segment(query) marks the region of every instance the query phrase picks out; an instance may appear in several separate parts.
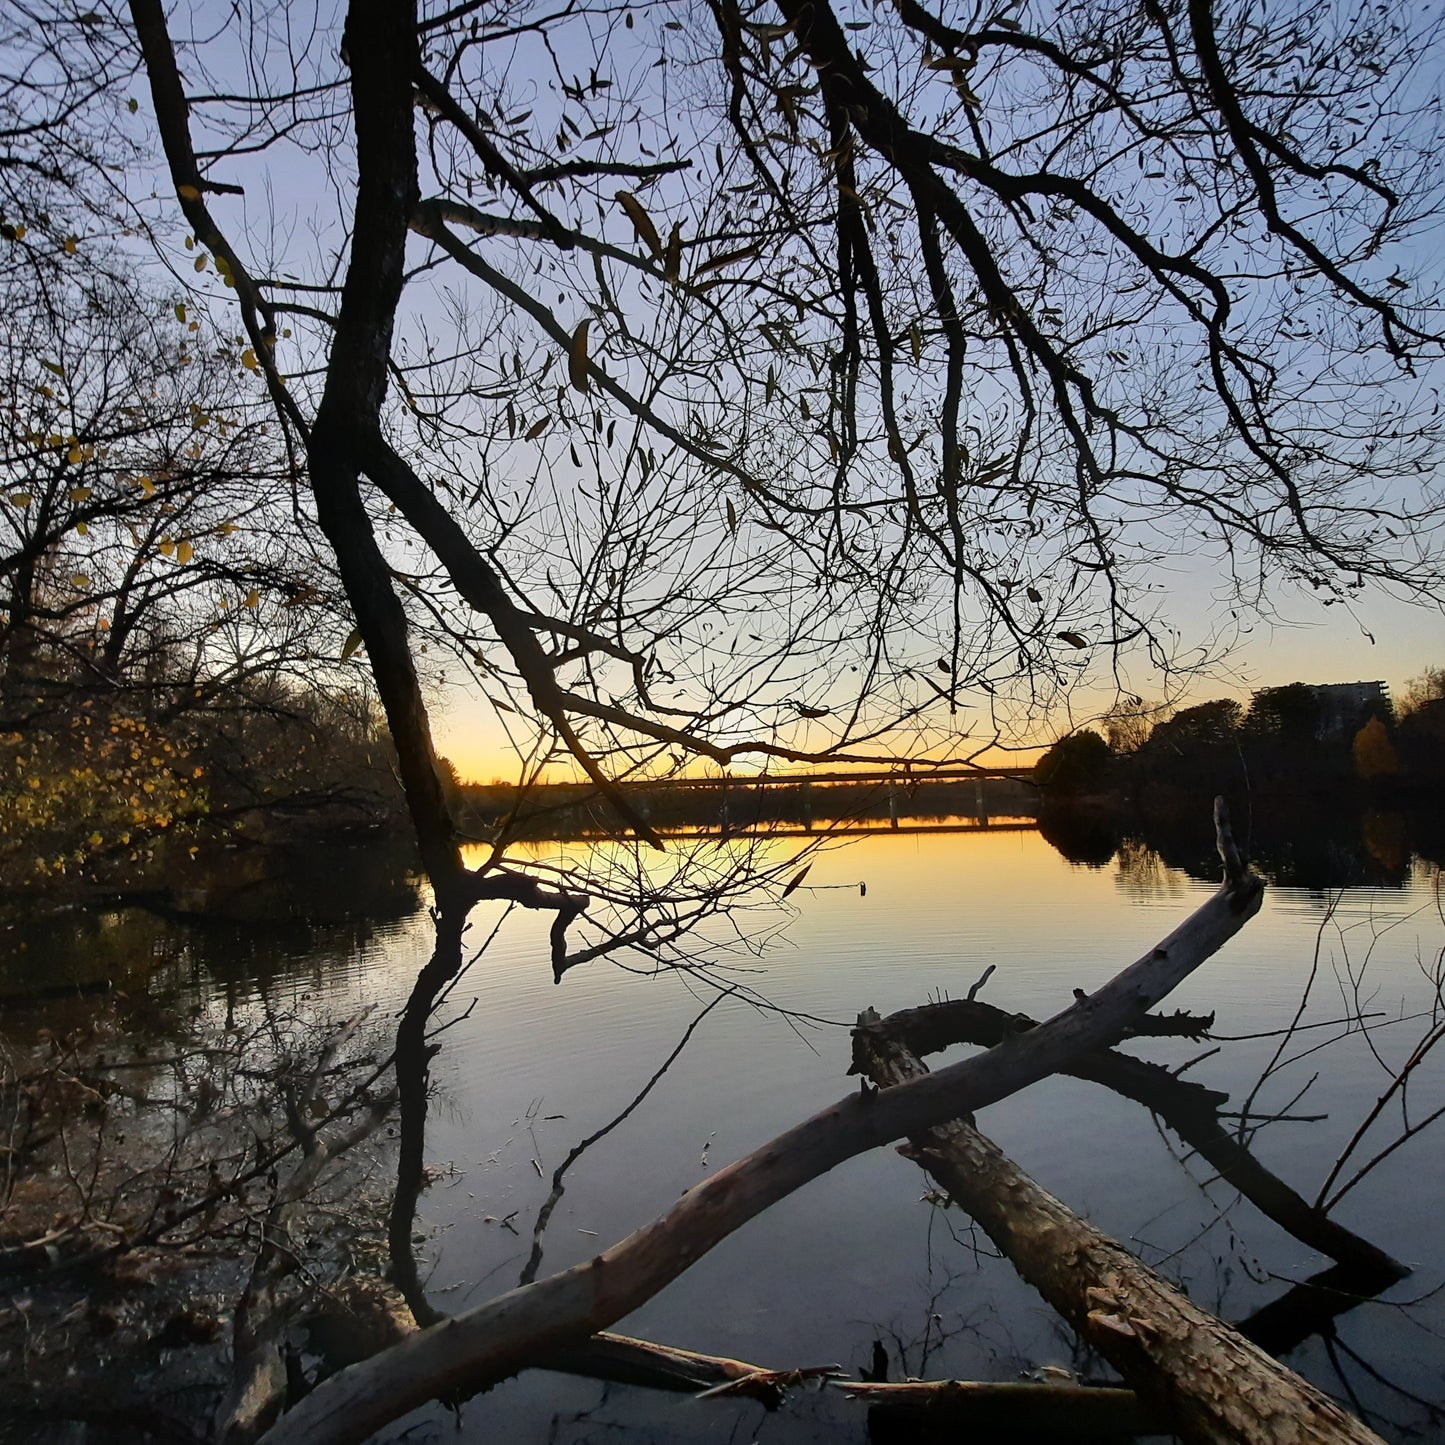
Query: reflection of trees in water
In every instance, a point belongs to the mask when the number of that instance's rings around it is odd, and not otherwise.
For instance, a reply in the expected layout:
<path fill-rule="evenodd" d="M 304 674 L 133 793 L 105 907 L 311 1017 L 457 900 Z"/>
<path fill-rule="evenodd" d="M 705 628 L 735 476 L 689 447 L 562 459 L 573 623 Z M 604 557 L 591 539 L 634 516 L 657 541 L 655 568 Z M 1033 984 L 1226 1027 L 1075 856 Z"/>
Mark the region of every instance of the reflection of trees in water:
<path fill-rule="evenodd" d="M 1247 849 L 1254 866 L 1277 885 L 1316 889 L 1407 886 L 1412 877 L 1412 857 L 1434 862 L 1445 856 L 1445 838 L 1438 822 L 1427 810 L 1385 811 L 1304 806 L 1255 812 L 1251 818 L 1247 799 L 1235 815 L 1248 820 Z M 1171 872 L 1210 882 L 1218 875 L 1213 839 L 1196 815 L 1177 816 L 1112 808 L 1050 809 L 1039 817 L 1039 833 L 1068 861 L 1097 869 L 1114 862 L 1121 885 L 1138 892 L 1172 891 Z"/>
<path fill-rule="evenodd" d="M 1177 895 L 1184 890 L 1177 872 L 1169 867 L 1155 850 L 1132 836 L 1121 837 L 1114 859 L 1117 884 L 1127 892 L 1152 895 L 1164 894 Z"/>

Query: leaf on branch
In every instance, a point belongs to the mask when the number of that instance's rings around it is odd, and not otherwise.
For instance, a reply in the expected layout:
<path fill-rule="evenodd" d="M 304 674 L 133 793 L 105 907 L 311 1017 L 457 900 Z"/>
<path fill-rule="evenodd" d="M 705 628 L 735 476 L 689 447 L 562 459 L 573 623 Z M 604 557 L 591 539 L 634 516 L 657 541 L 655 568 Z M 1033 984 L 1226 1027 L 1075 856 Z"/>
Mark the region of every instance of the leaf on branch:
<path fill-rule="evenodd" d="M 681 225 L 677 222 L 672 228 L 663 258 L 663 269 L 665 278 L 672 282 L 677 282 L 680 276 L 681 266 Z"/>
<path fill-rule="evenodd" d="M 255 609 L 259 606 L 260 596 L 258 590 L 253 588 L 249 590 L 244 600 L 244 606 L 250 609 Z"/>
<path fill-rule="evenodd" d="M 362 643 L 362 636 L 359 628 L 353 628 L 346 638 L 341 654 L 341 662 L 349 660 L 358 650 Z"/>
<path fill-rule="evenodd" d="M 631 221 L 637 238 L 644 243 L 654 258 L 661 259 L 663 252 L 661 239 L 648 213 L 634 194 L 625 190 L 619 190 L 615 195 L 615 199 L 621 206 Z"/>
<path fill-rule="evenodd" d="M 726 513 L 730 532 L 736 534 L 737 524 L 737 516 L 735 507 L 733 501 L 728 497 L 725 501 Z"/>
<path fill-rule="evenodd" d="M 181 183 L 176 188 L 178 197 L 183 201 L 199 201 L 201 197 L 200 187 L 190 183 Z"/>
<path fill-rule="evenodd" d="M 549 413 L 532 424 L 524 434 L 524 440 L 531 441 L 541 436 L 551 424 L 552 418 Z M 584 383 L 581 389 L 585 391 L 586 387 Z"/>
<path fill-rule="evenodd" d="M 573 388 L 586 395 L 590 388 L 588 372 L 589 361 L 588 350 L 588 333 L 591 319 L 584 319 L 578 326 L 571 340 L 568 357 L 569 379 Z"/>
<path fill-rule="evenodd" d="M 735 263 L 755 258 L 761 253 L 761 245 L 754 245 L 715 255 L 700 265 L 693 274 L 697 276 L 702 276 L 714 271 L 725 268 Z"/>
<path fill-rule="evenodd" d="M 176 559 L 178 563 L 183 564 L 188 563 L 191 559 L 193 555 L 193 548 L 192 543 L 186 540 L 182 540 L 177 544 L 176 553 Z"/>
<path fill-rule="evenodd" d="M 785 899 L 801 885 L 811 870 L 811 863 L 802 869 L 785 887 L 782 892 L 781 898 Z"/>
<path fill-rule="evenodd" d="M 1089 646 L 1088 640 L 1076 632 L 1068 631 L 1062 631 L 1056 634 L 1057 638 L 1068 643 L 1076 649 L 1083 649 Z"/>

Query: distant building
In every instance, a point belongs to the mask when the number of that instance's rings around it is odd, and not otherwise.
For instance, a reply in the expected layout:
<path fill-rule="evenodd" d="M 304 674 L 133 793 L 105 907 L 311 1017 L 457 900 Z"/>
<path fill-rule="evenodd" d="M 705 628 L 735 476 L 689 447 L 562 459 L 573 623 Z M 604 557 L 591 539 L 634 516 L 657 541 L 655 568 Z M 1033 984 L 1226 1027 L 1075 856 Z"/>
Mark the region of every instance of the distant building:
<path fill-rule="evenodd" d="M 1318 741 L 1333 741 L 1352 738 L 1369 717 L 1377 715 L 1389 716 L 1391 706 L 1387 684 L 1379 680 L 1328 684 L 1292 684 L 1289 691 L 1305 688 L 1312 697 L 1316 706 L 1315 736 Z M 1265 695 L 1278 695 L 1283 689 L 1265 689 Z"/>
<path fill-rule="evenodd" d="M 1388 716 L 1390 702 L 1387 684 L 1381 681 L 1358 682 L 1317 685 L 1311 686 L 1319 707 L 1318 738 L 1322 740 L 1352 737 L 1371 715 L 1384 714 Z"/>

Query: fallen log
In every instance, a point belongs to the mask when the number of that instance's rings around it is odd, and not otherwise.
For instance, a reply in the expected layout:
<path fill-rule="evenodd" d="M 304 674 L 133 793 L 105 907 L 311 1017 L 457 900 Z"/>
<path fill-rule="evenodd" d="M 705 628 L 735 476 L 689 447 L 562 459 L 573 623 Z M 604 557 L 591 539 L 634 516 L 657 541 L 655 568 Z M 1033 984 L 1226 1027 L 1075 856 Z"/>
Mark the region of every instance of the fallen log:
<path fill-rule="evenodd" d="M 959 1119 L 914 1134 L 902 1151 L 930 1173 L 985 1232 L 1025 1279 L 1121 1374 L 1125 1381 L 1187 1440 L 1207 1445 L 1383 1445 L 1378 1436 L 1329 1398 L 1160 1278 L 1111 1238 L 1084 1222 L 1022 1171 L 969 1122 Z M 927 1074 L 926 1066 L 904 1045 L 879 1032 L 877 1015 L 865 1015 L 855 1036 L 856 1057 L 881 1088 L 908 1087 Z"/>
<path fill-rule="evenodd" d="M 1100 1085 L 1147 1108 L 1212 1167 L 1220 1177 L 1299 1242 L 1371 1278 L 1392 1282 L 1408 1275 L 1409 1269 L 1314 1206 L 1260 1162 L 1246 1145 L 1220 1122 L 1218 1110 L 1228 1096 L 1179 1077 L 1160 1066 L 1114 1050 L 1100 1050 L 1077 1057 L 1062 1072 Z M 961 1042 L 992 1048 L 1011 1034 L 1037 1027 L 1036 1020 L 967 998 L 920 1006 L 892 1014 L 877 1027 L 921 1057 Z"/>
<path fill-rule="evenodd" d="M 273 1426 L 265 1438 L 273 1445 L 350 1445 L 439 1394 L 505 1378 L 552 1349 L 584 1339 L 635 1310 L 730 1233 L 806 1183 L 856 1155 L 992 1103 L 1068 1066 L 1079 1054 L 1111 1044 L 1238 932 L 1260 907 L 1264 884 L 1244 868 L 1231 837 L 1222 803 L 1215 805 L 1226 883 L 1163 941 L 1093 994 L 1082 997 L 1053 1019 L 985 1053 L 886 1090 L 869 1090 L 847 1097 L 709 1177 L 658 1218 L 594 1259 L 510 1292 L 436 1325 L 325 1382 Z"/>
<path fill-rule="evenodd" d="M 787 1374 L 733 1358 L 715 1356 L 604 1331 L 580 1343 L 539 1357 L 534 1367 L 600 1380 L 693 1395 L 729 1385 L 772 1408 L 781 1402 L 783 1390 L 770 1381 Z M 417 1333 L 419 1328 L 399 1289 L 379 1279 L 353 1276 L 335 1288 L 306 1321 L 310 1346 L 330 1371 L 356 1364 Z"/>
<path fill-rule="evenodd" d="M 1167 1424 L 1129 1389 L 1066 1383 L 947 1381 L 910 1383 L 836 1382 L 836 1388 L 890 1417 L 892 1424 L 922 1429 L 983 1430 L 1056 1434 L 1071 1437 L 1124 1436 L 1170 1433 Z"/>

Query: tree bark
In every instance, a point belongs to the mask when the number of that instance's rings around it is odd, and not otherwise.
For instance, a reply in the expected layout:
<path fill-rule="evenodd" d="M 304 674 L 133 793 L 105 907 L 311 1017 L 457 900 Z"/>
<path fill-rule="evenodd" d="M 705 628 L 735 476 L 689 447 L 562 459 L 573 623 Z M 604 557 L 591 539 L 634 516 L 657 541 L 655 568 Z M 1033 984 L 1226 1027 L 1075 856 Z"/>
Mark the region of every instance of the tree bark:
<path fill-rule="evenodd" d="M 1369 1278 L 1391 1282 L 1406 1277 L 1409 1269 L 1311 1204 L 1265 1166 L 1219 1120 L 1218 1109 L 1229 1097 L 1177 1076 L 1160 1066 L 1113 1050 L 1102 1050 L 1079 1056 L 1062 1072 L 1099 1084 L 1150 1109 L 1175 1134 L 1215 1169 L 1220 1177 L 1298 1241 Z M 963 1041 L 991 1048 L 1012 1032 L 1034 1028 L 1035 1021 L 971 999 L 949 1001 L 901 1011 L 881 1021 L 880 1030 L 921 1056 Z"/>
<path fill-rule="evenodd" d="M 1380 1445 L 1380 1438 L 1315 1388 L 1263 1352 L 1232 1327 L 1204 1311 L 1137 1260 L 1116 1241 L 1084 1222 L 1022 1171 L 968 1122 L 958 1119 L 914 1135 L 903 1151 L 926 1169 L 975 1220 L 1022 1275 L 1186 1440 L 1214 1445 Z M 867 1026 L 856 1036 L 870 1075 L 883 1087 L 909 1087 L 929 1072 L 908 1048 Z"/>

